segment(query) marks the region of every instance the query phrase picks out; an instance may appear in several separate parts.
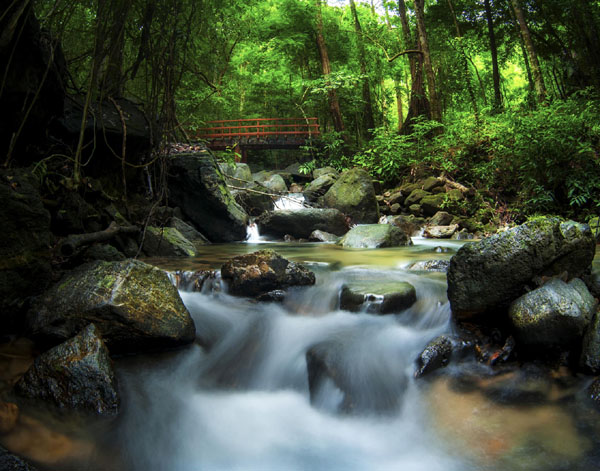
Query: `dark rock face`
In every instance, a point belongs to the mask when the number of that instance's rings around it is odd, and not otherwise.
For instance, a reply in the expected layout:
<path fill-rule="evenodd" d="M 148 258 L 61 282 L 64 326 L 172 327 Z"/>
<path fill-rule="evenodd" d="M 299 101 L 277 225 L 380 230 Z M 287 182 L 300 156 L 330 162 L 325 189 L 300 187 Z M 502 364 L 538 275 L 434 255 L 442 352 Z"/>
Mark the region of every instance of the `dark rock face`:
<path fill-rule="evenodd" d="M 588 389 L 588 394 L 589 392 L 590 397 L 596 404 L 600 409 L 600 378 L 598 378 L 592 383 Z"/>
<path fill-rule="evenodd" d="M 600 373 L 600 312 L 597 311 L 587 329 L 583 342 L 582 352 L 580 360 L 580 365 L 586 370 L 596 374 Z"/>
<path fill-rule="evenodd" d="M 566 271 L 570 277 L 578 277 L 589 271 L 595 251 L 595 242 L 589 227 L 571 221 L 563 222 L 556 218 L 540 218 L 528 222 L 520 226 L 477 242 L 465 244 L 451 260 L 448 276 L 448 295 L 454 315 L 459 319 L 465 319 L 484 312 L 505 309 L 514 300 L 523 294 L 526 286 L 537 276 L 552 276 Z"/>
<path fill-rule="evenodd" d="M 210 241 L 193 227 L 180 219 L 176 217 L 171 217 L 169 222 L 169 226 L 173 228 L 178 230 L 181 235 L 190 242 L 191 242 L 196 249 L 203 246 L 210 244 Z"/>
<path fill-rule="evenodd" d="M 397 226 L 385 224 L 370 224 L 366 225 L 360 225 L 352 228 L 337 244 L 349 248 L 378 248 L 404 246 L 412 245 L 412 241 L 410 237 Z"/>
<path fill-rule="evenodd" d="M 139 261 L 128 260 L 121 262 L 97 262 L 85 265 L 69 273 L 39 298 L 27 315 L 27 323 L 32 336 L 44 342 L 56 344 L 70 338 L 92 322 L 96 325 L 111 353 L 133 353 L 171 348 L 192 342 L 195 338 L 195 326 L 177 291 L 164 271 Z"/>
<path fill-rule="evenodd" d="M 246 190 L 235 190 L 231 193 L 233 194 L 236 202 L 251 216 L 259 216 L 264 212 L 273 210 L 274 206 L 274 201 L 272 196 L 269 196 L 272 192 L 266 187 L 258 183 L 253 182 L 246 186 Z"/>
<path fill-rule="evenodd" d="M 213 242 L 224 242 L 243 241 L 246 236 L 247 213 L 235 201 L 228 189 L 223 175 L 217 165 L 213 156 L 207 152 L 200 155 L 181 154 L 174 157 L 171 162 L 168 181 L 170 200 L 173 204 L 179 206 L 188 219 L 204 234 Z"/>
<path fill-rule="evenodd" d="M 275 290 L 279 290 L 294 286 L 303 286 L 315 284 L 315 275 L 303 266 L 287 260 L 272 250 L 262 250 L 253 253 L 235 257 L 222 266 L 221 273 L 223 280 L 228 281 L 230 294 L 240 296 L 258 296 Z"/>
<path fill-rule="evenodd" d="M 320 200 L 321 204 L 326 207 L 338 209 L 347 216 L 351 217 L 353 222 L 359 224 L 363 224 L 376 223 L 379 218 L 379 209 L 372 180 L 368 173 L 361 169 L 355 168 L 343 173 L 334 184 Z"/>
<path fill-rule="evenodd" d="M 472 341 L 463 339 L 457 336 L 451 335 L 441 335 L 429 342 L 416 360 L 416 366 L 415 377 L 419 378 L 436 370 L 447 366 L 450 362 L 452 358 L 463 356 L 472 351 L 474 345 Z"/>
<path fill-rule="evenodd" d="M 305 186 L 303 194 L 307 201 L 317 201 L 320 197 L 324 196 L 337 180 L 337 176 L 330 173 L 326 173 L 317 178 Z"/>
<path fill-rule="evenodd" d="M 298 210 L 288 210 L 270 211 L 261 215 L 256 221 L 258 225 L 260 234 L 275 237 L 282 238 L 286 235 L 290 235 L 296 238 L 309 238 L 313 231 L 319 230 L 338 235 L 343 235 L 349 230 L 345 219 L 342 213 L 336 209 L 325 209 L 305 208 Z"/>
<path fill-rule="evenodd" d="M 196 255 L 196 247 L 180 233 L 176 228 L 170 227 L 162 227 L 162 228 L 147 226 L 143 248 L 145 254 L 150 257 L 157 256 L 173 257 L 180 256 L 188 256 L 192 257 Z"/>
<path fill-rule="evenodd" d="M 50 247 L 54 241 L 50 229 L 50 215 L 43 207 L 40 196 L 30 176 L 24 171 L 9 171 L 0 171 L 0 220 L 4 222 L 0 238 L 0 332 L 7 333 L 18 331 L 22 323 L 21 310 L 25 297 L 38 294 L 48 286 L 51 271 L 50 260 Z"/>
<path fill-rule="evenodd" d="M 367 312 L 381 314 L 396 313 L 408 308 L 416 302 L 416 290 L 409 282 L 394 282 L 384 283 L 377 281 L 370 283 L 366 282 L 358 283 L 353 283 L 343 286 L 340 296 L 340 309 L 352 311 L 358 311 L 366 307 Z"/>
<path fill-rule="evenodd" d="M 119 399 L 116 380 L 108 351 L 95 326 L 91 323 L 80 334 L 49 350 L 38 357 L 30 368 L 15 386 L 15 392 L 22 397 L 50 402 L 59 408 L 84 411 L 107 416 L 117 415 L 119 408 Z"/>
<path fill-rule="evenodd" d="M 574 279 L 568 284 L 559 279 L 552 279 L 543 286 L 520 297 L 510 306 L 509 317 L 513 326 L 518 340 L 522 343 L 528 345 L 556 345 L 567 346 L 580 342 L 592 318 L 597 302 L 590 294 L 585 285 L 580 279 Z"/>
<path fill-rule="evenodd" d="M 12 454 L 7 450 L 0 445 L 0 469 L 4 471 L 34 471 L 38 470 L 31 465 L 30 465 L 22 459 L 17 456 Z"/>

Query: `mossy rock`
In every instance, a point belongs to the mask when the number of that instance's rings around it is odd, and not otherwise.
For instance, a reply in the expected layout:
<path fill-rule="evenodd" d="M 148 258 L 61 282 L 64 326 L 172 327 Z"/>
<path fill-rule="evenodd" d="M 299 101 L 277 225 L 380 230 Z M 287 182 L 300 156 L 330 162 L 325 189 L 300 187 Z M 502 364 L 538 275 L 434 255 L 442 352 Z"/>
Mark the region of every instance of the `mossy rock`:
<path fill-rule="evenodd" d="M 209 240 L 192 226 L 177 217 L 171 217 L 168 226 L 178 230 L 181 235 L 190 242 L 191 242 L 195 249 L 198 250 L 202 247 L 211 244 Z"/>
<path fill-rule="evenodd" d="M 522 225 L 497 234 L 477 242 L 465 244 L 452 259 L 448 273 L 448 295 L 454 315 L 461 319 L 469 318 L 478 314 L 491 313 L 502 313 L 510 303 L 525 293 L 527 288 L 532 285 L 534 277 L 558 275 L 566 271 L 570 277 L 579 277 L 587 274 L 590 270 L 596 247 L 595 241 L 588 226 L 569 221 L 564 222 L 557 218 L 544 217 L 532 220 Z M 486 321 L 494 324 L 504 322 L 501 315 L 496 320 L 493 316 Z"/>
<path fill-rule="evenodd" d="M 409 207 L 414 204 L 418 204 L 426 197 L 431 196 L 431 193 L 426 191 L 422 189 L 415 189 L 415 190 L 411 192 L 404 202 L 404 205 Z"/>
<path fill-rule="evenodd" d="M 336 244 L 346 248 L 379 248 L 405 246 L 412 245 L 412 241 L 409 235 L 404 232 L 397 226 L 386 224 L 371 224 L 355 226 Z"/>
<path fill-rule="evenodd" d="M 95 325 L 91 323 L 78 335 L 47 351 L 35 359 L 33 364 L 15 386 L 15 393 L 21 397 L 47 402 L 60 409 L 76 410 L 103 416 L 113 416 L 118 413 L 120 402 L 116 378 L 108 351 Z"/>
<path fill-rule="evenodd" d="M 137 260 L 128 260 L 120 262 L 95 262 L 84 265 L 66 275 L 38 299 L 26 316 L 30 335 L 42 343 L 54 345 L 74 336 L 90 323 L 94 323 L 112 353 L 134 353 L 172 348 L 192 342 L 195 338 L 195 326 L 177 291 L 164 271 Z"/>
<path fill-rule="evenodd" d="M 600 218 L 596 217 L 589 220 L 588 223 L 592 231 L 595 236 L 597 243 L 600 243 Z"/>
<path fill-rule="evenodd" d="M 328 191 L 333 185 L 337 181 L 337 176 L 327 173 L 320 176 L 308 184 L 306 186 L 303 191 L 304 197 L 309 201 L 316 201 Z"/>
<path fill-rule="evenodd" d="M 354 168 L 343 173 L 327 192 L 319 201 L 325 207 L 337 209 L 351 218 L 354 223 L 376 223 L 379 218 L 379 209 L 372 180 L 369 174 L 365 171 L 358 168 Z"/>
<path fill-rule="evenodd" d="M 332 167 L 324 167 L 313 170 L 312 175 L 315 180 L 325 175 L 332 175 L 336 179 L 339 175 L 339 171 Z"/>
<path fill-rule="evenodd" d="M 375 281 L 373 282 L 362 282 L 350 283 L 343 286 L 340 296 L 340 309 L 352 311 L 356 312 L 365 309 L 371 313 L 382 314 L 397 313 L 410 307 L 416 302 L 416 290 L 409 282 L 386 282 Z"/>
<path fill-rule="evenodd" d="M 278 174 L 273 174 L 267 179 L 261 183 L 272 192 L 279 193 L 284 193 L 288 191 L 288 188 L 286 182 L 282 176 Z"/>
<path fill-rule="evenodd" d="M 435 189 L 443 186 L 444 185 L 443 181 L 442 181 L 436 177 L 427 177 L 421 184 L 421 188 L 426 191 L 431 192 Z"/>
<path fill-rule="evenodd" d="M 188 240 L 174 227 L 166 227 L 160 228 L 149 226 L 146 231 L 144 242 L 143 249 L 147 256 L 163 256 L 168 257 L 185 256 L 194 257 L 196 254 L 196 247 Z"/>
<path fill-rule="evenodd" d="M 587 371 L 596 374 L 600 374 L 600 312 L 597 311 L 588 327 L 584 337 L 580 362 L 580 366 Z"/>
<path fill-rule="evenodd" d="M 396 189 L 408 195 L 417 189 L 422 190 L 422 187 L 420 183 L 405 183 Z"/>
<path fill-rule="evenodd" d="M 434 194 L 423 197 L 420 201 L 420 204 L 422 208 L 423 212 L 426 216 L 434 216 L 438 212 L 442 211 L 446 205 L 447 199 L 447 194 Z"/>
<path fill-rule="evenodd" d="M 265 212 L 257 219 L 260 234 L 280 238 L 284 238 L 285 235 L 290 235 L 296 238 L 309 238 L 312 232 L 318 230 L 325 231 L 340 236 L 344 234 L 349 230 L 344 216 L 338 209 L 304 208 L 297 210 L 281 210 Z"/>

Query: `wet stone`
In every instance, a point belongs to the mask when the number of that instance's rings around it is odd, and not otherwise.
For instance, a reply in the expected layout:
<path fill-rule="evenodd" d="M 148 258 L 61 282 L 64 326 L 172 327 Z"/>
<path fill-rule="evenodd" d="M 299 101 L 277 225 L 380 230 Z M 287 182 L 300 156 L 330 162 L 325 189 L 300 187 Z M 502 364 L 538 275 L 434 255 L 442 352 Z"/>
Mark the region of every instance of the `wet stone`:
<path fill-rule="evenodd" d="M 416 290 L 409 282 L 390 282 L 386 283 L 378 282 L 369 283 L 367 282 L 347 284 L 342 287 L 340 298 L 340 309 L 352 311 L 356 312 L 364 309 L 368 312 L 378 314 L 386 314 L 399 312 L 412 306 L 416 301 Z"/>

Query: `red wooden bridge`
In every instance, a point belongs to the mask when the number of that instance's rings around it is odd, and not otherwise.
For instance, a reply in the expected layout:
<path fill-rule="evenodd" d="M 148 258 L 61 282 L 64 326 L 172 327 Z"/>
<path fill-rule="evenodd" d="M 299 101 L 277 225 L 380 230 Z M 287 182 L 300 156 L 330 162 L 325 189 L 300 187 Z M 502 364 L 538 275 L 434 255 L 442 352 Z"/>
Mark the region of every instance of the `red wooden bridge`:
<path fill-rule="evenodd" d="M 208 147 L 213 150 L 221 150 L 232 149 L 241 155 L 242 162 L 246 161 L 246 149 L 296 149 L 318 139 L 320 135 L 318 119 L 311 116 L 311 118 L 262 118 L 212 121 L 206 122 L 207 126 L 199 129 L 193 138 L 205 141 Z"/>

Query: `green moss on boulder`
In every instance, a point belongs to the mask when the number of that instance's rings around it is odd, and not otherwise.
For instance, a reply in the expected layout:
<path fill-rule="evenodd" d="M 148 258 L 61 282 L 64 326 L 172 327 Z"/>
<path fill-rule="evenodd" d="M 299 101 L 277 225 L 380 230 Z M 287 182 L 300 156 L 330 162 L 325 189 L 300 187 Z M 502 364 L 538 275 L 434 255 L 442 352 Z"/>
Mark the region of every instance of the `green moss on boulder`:
<path fill-rule="evenodd" d="M 321 204 L 326 207 L 337 209 L 351 218 L 354 223 L 376 223 L 379 218 L 379 209 L 372 180 L 369 174 L 365 171 L 358 168 L 354 168 L 343 173 L 320 200 Z"/>

